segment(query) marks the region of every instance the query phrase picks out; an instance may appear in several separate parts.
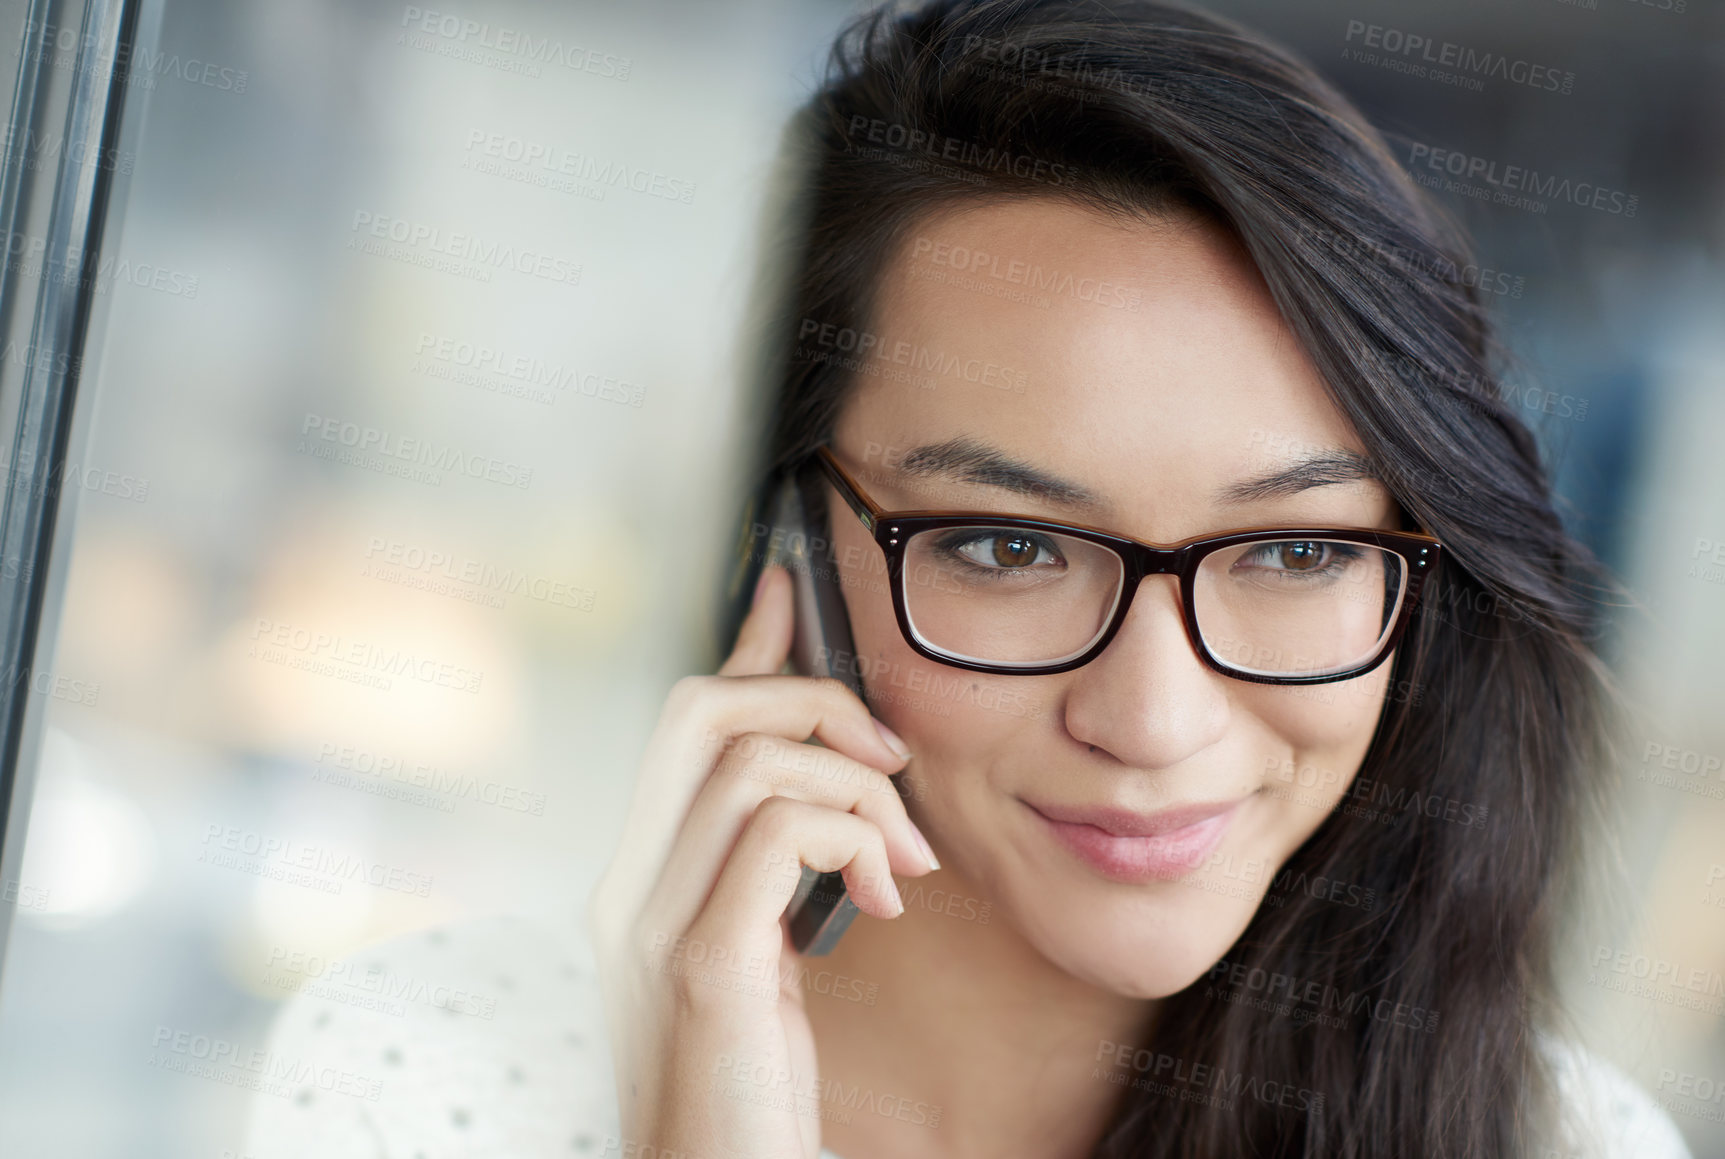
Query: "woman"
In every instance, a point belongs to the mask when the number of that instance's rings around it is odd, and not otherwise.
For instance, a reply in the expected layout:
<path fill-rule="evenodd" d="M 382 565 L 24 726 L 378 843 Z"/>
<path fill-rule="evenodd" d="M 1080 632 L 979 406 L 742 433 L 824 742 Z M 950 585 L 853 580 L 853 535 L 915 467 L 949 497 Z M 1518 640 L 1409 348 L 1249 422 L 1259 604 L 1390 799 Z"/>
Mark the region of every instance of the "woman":
<path fill-rule="evenodd" d="M 805 178 L 786 306 L 775 320 L 778 384 L 760 494 L 790 475 L 809 482 L 855 644 L 835 661 L 860 677 L 867 703 L 836 681 L 782 674 L 793 631 L 791 576 L 765 567 L 719 674 L 678 683 L 650 740 L 621 848 L 594 897 L 591 920 L 612 1039 L 625 1153 L 772 1156 L 1093 1156 L 1686 1154 L 1668 1119 L 1616 1072 L 1565 1044 L 1553 1003 L 1552 938 L 1598 789 L 1602 671 L 1591 650 L 1593 566 L 1560 525 L 1533 437 L 1494 391 L 1489 328 L 1457 238 L 1351 106 L 1301 64 L 1231 24 L 1160 2 L 941 0 L 905 14 L 875 13 L 848 32 L 793 138 Z M 828 957 L 799 958 L 779 921 L 801 866 L 841 871 L 860 917 Z M 964 513 L 937 526 L 895 522 L 906 511 Z"/>

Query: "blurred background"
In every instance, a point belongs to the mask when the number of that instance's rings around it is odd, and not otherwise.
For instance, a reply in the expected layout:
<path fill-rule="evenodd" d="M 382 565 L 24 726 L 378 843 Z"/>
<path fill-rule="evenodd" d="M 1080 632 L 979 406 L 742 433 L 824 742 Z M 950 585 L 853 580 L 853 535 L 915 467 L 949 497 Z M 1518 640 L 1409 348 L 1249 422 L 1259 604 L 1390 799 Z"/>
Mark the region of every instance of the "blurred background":
<path fill-rule="evenodd" d="M 44 683 L 22 871 L 5 886 L 12 922 L 0 971 L 0 1156 L 181 1156 L 238 1151 L 248 1094 L 145 1065 L 161 1027 L 253 1044 L 292 994 L 272 971 L 286 954 L 337 959 L 405 935 L 499 914 L 568 936 L 619 832 L 639 751 L 671 682 L 713 664 L 714 613 L 753 424 L 739 357 L 768 177 L 784 119 L 809 91 L 832 33 L 861 6 L 832 0 L 468 3 L 458 11 L 361 0 L 163 0 L 145 8 L 158 55 L 133 76 L 72 441 L 53 569 L 64 595 L 42 632 L 56 678 Z M 1401 160 L 1475 233 L 1484 283 L 1520 365 L 1509 381 L 1551 459 L 1571 525 L 1621 577 L 1634 599 L 1610 611 L 1605 651 L 1635 715 L 1616 780 L 1618 894 L 1565 951 L 1572 1000 L 1593 1045 L 1665 1104 L 1697 1155 L 1725 1155 L 1724 1103 L 1693 1097 L 1725 1080 L 1725 302 L 1725 7 L 1710 0 L 1209 0 L 1304 54 L 1390 134 Z M 1526 167 L 1625 195 L 1613 203 L 1495 204 L 1456 186 L 1448 155 Z M 1537 82 L 1427 63 L 1422 42 L 1537 64 Z M 1645 959 L 1700 984 L 1646 998 L 1613 986 Z M 25 5 L 0 3 L 0 36 L 19 37 Z"/>

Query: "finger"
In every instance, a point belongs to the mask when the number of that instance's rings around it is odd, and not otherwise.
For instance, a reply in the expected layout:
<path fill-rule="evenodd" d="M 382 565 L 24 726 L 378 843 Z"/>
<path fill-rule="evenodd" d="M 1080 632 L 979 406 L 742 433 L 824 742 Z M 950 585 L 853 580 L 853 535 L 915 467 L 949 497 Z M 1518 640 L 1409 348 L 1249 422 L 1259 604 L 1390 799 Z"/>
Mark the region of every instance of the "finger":
<path fill-rule="evenodd" d="M 731 653 L 718 670 L 718 675 L 729 676 L 779 673 L 788 659 L 794 632 L 794 594 L 790 573 L 777 565 L 768 565 L 763 568 L 749 613 L 744 619 Z"/>
<path fill-rule="evenodd" d="M 903 913 L 903 905 L 891 876 L 883 835 L 871 822 L 851 814 L 783 797 L 765 800 L 749 820 L 704 904 L 688 927 L 688 938 L 750 957 L 776 955 L 784 943 L 779 920 L 791 897 L 783 882 L 794 882 L 803 864 L 822 872 L 841 871 L 848 893 L 861 911 L 886 920 Z"/>
<path fill-rule="evenodd" d="M 813 736 L 829 749 L 880 770 L 898 770 L 907 762 L 888 745 L 862 700 L 836 679 L 756 675 L 739 677 L 691 676 L 678 681 L 668 696 L 640 767 L 638 782 L 617 852 L 606 877 L 607 894 L 622 912 L 631 912 L 647 899 L 697 793 L 735 737 L 747 732 L 763 732 L 800 741 Z"/>
<path fill-rule="evenodd" d="M 882 772 L 820 746 L 790 742 L 781 737 L 752 733 L 737 738 L 701 789 L 678 834 L 645 908 L 662 915 L 669 928 L 684 928 L 695 915 L 755 811 L 770 797 L 784 797 L 854 814 L 872 823 L 885 837 L 891 870 L 905 876 L 921 876 L 933 870 L 895 784 Z"/>
<path fill-rule="evenodd" d="M 725 752 L 745 733 L 767 733 L 800 743 L 812 737 L 828 749 L 886 772 L 900 771 L 908 762 L 908 752 L 895 751 L 890 739 L 902 748 L 904 743 L 877 721 L 860 698 L 837 679 L 770 675 L 691 677 L 678 681 L 666 703 L 659 745 L 651 744 L 641 772 L 645 795 L 673 810 L 680 825 L 697 792 Z"/>

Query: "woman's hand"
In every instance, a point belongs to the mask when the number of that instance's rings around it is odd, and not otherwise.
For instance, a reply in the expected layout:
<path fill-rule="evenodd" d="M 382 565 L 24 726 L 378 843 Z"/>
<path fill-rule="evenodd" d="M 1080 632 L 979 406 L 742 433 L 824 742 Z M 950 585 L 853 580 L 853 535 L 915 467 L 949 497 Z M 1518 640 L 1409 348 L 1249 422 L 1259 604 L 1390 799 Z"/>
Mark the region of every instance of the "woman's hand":
<path fill-rule="evenodd" d="M 893 919 L 904 910 L 891 874 L 920 875 L 936 867 L 887 773 L 902 769 L 910 754 L 837 679 L 778 675 L 788 655 L 794 626 L 790 573 L 766 568 L 734 650 L 715 676 L 687 676 L 672 688 L 646 750 L 620 846 L 592 896 L 589 913 L 616 1068 L 624 1144 L 651 1145 L 661 1154 L 746 1155 L 772 1159 L 813 1159 L 820 1147 L 815 1047 L 794 965 L 799 961 L 780 920 L 805 864 L 824 872 L 842 869 L 848 893 L 862 912 Z"/>

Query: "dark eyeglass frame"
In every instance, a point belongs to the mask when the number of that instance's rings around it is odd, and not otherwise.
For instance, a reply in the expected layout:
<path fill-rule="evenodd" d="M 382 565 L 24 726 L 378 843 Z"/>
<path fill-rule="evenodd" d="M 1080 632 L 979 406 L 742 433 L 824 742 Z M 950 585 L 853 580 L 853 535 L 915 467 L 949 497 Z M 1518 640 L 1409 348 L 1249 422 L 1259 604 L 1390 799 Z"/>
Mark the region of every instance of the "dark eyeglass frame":
<path fill-rule="evenodd" d="M 1125 621 L 1144 576 L 1163 574 L 1178 576 L 1183 623 L 1194 648 L 1210 669 L 1247 682 L 1281 685 L 1321 684 L 1358 677 L 1377 667 L 1399 643 L 1409 623 L 1425 579 L 1437 569 L 1444 548 L 1436 538 L 1426 533 L 1359 528 L 1261 527 L 1197 537 L 1176 544 L 1157 545 L 1123 537 L 1099 528 L 989 512 L 941 510 L 884 511 L 840 464 L 827 444 L 815 449 L 814 460 L 885 554 L 896 618 L 907 643 L 918 654 L 944 665 L 998 675 L 1045 675 L 1069 671 L 1090 662 L 1106 648 Z M 1089 648 L 1076 657 L 1041 665 L 999 665 L 949 656 L 919 641 L 908 616 L 903 580 L 904 551 L 913 535 L 930 530 L 975 524 L 1064 535 L 1111 548 L 1123 561 L 1124 596 L 1118 599 L 1109 623 Z M 1399 554 L 1407 563 L 1402 601 L 1395 622 L 1374 654 L 1356 666 L 1340 672 L 1309 675 L 1270 675 L 1234 668 L 1214 655 L 1203 641 L 1195 613 L 1195 579 L 1202 560 L 1217 550 L 1267 537 L 1295 539 L 1323 539 L 1376 546 Z"/>

